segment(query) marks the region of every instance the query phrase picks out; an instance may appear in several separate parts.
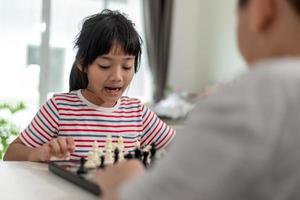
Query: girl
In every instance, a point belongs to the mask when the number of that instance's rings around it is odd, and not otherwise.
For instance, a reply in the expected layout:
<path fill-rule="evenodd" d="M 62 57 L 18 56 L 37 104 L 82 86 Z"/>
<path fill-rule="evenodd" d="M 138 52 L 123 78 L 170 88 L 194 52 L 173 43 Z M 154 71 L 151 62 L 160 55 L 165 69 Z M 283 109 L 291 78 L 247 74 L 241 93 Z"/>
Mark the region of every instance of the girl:
<path fill-rule="evenodd" d="M 18 138 L 11 143 L 4 159 L 11 160 L 48 161 L 53 156 L 62 158 L 69 154 L 71 159 L 78 159 L 86 156 L 91 149 L 94 141 L 98 142 L 100 148 L 104 148 L 107 135 L 111 135 L 115 144 L 119 136 L 123 136 L 125 151 L 133 151 L 138 140 L 142 146 L 154 143 L 158 149 L 164 148 L 168 145 L 175 135 L 174 131 L 163 122 L 137 99 L 122 96 L 138 69 L 141 53 L 141 39 L 130 20 L 116 11 L 105 10 L 100 13 L 86 18 L 81 31 L 76 40 L 77 55 L 72 68 L 69 81 L 70 89 L 69 93 L 56 94 L 42 106 L 32 121 L 25 130 L 21 132 Z"/>

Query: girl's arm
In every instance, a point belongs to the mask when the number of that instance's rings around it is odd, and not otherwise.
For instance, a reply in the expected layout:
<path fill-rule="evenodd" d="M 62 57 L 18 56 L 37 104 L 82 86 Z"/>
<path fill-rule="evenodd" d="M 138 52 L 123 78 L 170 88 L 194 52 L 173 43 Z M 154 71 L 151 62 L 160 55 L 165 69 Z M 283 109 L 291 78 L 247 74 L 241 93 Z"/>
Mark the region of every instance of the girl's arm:
<path fill-rule="evenodd" d="M 164 149 L 168 147 L 168 146 L 172 141 L 175 135 L 175 131 L 159 118 L 155 113 L 145 106 L 143 104 L 142 112 L 142 116 L 143 116 L 142 120 L 143 126 L 143 132 L 141 141 L 141 145 L 144 146 L 154 143 L 157 149 Z"/>
<path fill-rule="evenodd" d="M 4 156 L 3 160 L 8 161 L 23 161 L 27 160 L 28 161 L 39 160 L 37 153 L 37 148 L 32 148 L 24 145 L 20 139 L 18 137 L 10 144 Z"/>
<path fill-rule="evenodd" d="M 61 138 L 57 138 L 53 139 L 48 143 L 36 148 L 32 148 L 25 145 L 23 143 L 19 138 L 17 138 L 10 144 L 8 149 L 4 156 L 4 160 L 9 161 L 49 161 L 52 156 L 59 157 L 63 157 L 67 155 L 68 153 L 72 153 L 74 151 L 75 147 L 74 140 L 71 138 L 67 138 L 59 137 Z"/>

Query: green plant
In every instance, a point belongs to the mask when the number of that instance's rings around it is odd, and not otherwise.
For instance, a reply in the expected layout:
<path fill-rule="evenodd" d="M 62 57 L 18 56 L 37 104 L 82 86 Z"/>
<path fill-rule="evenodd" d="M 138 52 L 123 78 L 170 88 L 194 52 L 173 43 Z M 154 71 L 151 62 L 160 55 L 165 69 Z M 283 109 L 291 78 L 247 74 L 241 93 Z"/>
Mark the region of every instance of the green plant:
<path fill-rule="evenodd" d="M 1 142 L 0 151 L 0 160 L 2 160 L 3 156 L 7 149 L 11 138 L 17 135 L 18 135 L 19 129 L 14 123 L 5 118 L 1 117 L 0 118 L 0 144 Z M 26 108 L 24 103 L 22 102 L 21 102 L 16 105 L 11 105 L 4 103 L 5 104 L 0 104 L 0 110 L 8 109 L 11 114 L 15 114 L 15 113 L 25 109 Z"/>

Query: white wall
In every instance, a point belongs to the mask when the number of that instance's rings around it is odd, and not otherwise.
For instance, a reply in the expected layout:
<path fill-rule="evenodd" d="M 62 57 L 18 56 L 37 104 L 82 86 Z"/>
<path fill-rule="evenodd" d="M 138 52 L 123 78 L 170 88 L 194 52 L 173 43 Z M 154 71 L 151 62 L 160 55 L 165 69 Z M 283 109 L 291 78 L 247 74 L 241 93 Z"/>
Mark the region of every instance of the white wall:
<path fill-rule="evenodd" d="M 245 65 L 237 49 L 235 30 L 235 18 L 236 0 L 228 0 L 224 1 L 216 0 L 175 0 L 173 28 L 173 32 L 171 44 L 170 67 L 168 81 L 169 85 L 174 89 L 179 90 L 185 90 L 193 92 L 199 92 L 207 85 L 218 82 L 224 82 L 232 79 L 245 70 Z"/>

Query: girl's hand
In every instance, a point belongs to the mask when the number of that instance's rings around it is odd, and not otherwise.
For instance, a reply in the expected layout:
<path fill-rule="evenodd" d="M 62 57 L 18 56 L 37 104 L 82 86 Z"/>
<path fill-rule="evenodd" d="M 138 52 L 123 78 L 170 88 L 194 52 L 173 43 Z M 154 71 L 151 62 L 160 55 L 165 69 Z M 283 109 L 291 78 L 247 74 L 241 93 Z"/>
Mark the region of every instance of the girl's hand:
<path fill-rule="evenodd" d="M 45 161 L 49 161 L 51 158 L 52 157 L 62 158 L 68 156 L 74 151 L 75 147 L 74 139 L 69 137 L 65 138 L 66 137 L 60 137 L 58 138 L 52 139 L 49 143 L 42 145 L 42 146 L 35 149 L 33 149 L 33 151 L 29 157 L 29 160 L 32 161 L 40 161 L 44 162 Z"/>

